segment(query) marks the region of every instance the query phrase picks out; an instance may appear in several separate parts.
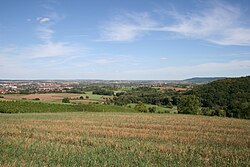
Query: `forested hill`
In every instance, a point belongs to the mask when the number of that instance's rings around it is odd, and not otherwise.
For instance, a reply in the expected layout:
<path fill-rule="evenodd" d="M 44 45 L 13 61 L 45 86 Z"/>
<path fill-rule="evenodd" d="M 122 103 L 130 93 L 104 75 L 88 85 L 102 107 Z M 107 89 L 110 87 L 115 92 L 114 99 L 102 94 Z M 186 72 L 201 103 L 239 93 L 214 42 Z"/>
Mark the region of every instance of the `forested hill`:
<path fill-rule="evenodd" d="M 193 77 L 195 78 L 191 78 L 183 80 L 183 82 L 191 83 L 200 84 L 198 83 L 202 84 L 209 83 L 213 81 L 224 79 L 226 78 L 224 77 Z"/>
<path fill-rule="evenodd" d="M 199 97 L 200 97 L 201 103 L 202 103 L 202 107 L 207 107 L 208 109 L 221 110 L 225 111 L 226 115 L 226 116 L 240 118 L 250 118 L 250 76 L 246 76 L 248 77 L 234 78 L 229 78 L 212 82 L 208 84 L 203 85 L 196 87 L 189 92 L 187 93 L 189 94 L 193 94 Z"/>

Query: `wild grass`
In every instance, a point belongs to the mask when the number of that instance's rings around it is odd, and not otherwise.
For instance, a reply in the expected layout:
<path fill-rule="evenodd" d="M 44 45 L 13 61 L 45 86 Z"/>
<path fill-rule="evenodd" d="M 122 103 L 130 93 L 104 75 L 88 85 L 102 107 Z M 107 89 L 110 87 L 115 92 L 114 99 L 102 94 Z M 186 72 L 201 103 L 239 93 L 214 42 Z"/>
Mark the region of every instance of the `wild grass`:
<path fill-rule="evenodd" d="M 0 164 L 3 166 L 250 166 L 250 124 L 249 120 L 230 119 L 226 118 L 165 114 L 128 113 L 79 112 L 75 113 L 35 113 L 13 114 L 0 114 Z"/>

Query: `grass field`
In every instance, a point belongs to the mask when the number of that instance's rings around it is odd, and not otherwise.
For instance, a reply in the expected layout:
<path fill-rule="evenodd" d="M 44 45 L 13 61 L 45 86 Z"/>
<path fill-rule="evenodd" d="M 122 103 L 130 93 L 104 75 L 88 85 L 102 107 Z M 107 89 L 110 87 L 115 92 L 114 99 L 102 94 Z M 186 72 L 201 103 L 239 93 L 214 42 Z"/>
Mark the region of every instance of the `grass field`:
<path fill-rule="evenodd" d="M 168 108 L 161 106 L 148 104 L 144 104 L 147 108 L 154 107 L 156 108 L 156 113 L 167 113 L 176 114 L 178 113 L 177 108 L 177 106 L 173 106 L 173 108 Z M 128 107 L 135 108 L 136 104 L 137 103 L 131 103 L 126 106 Z"/>
<path fill-rule="evenodd" d="M 79 112 L 77 113 L 35 113 L 13 114 L 0 114 L 0 166 L 250 166 L 250 121 L 246 120 L 211 117 L 185 115 L 165 114 L 125 113 Z"/>

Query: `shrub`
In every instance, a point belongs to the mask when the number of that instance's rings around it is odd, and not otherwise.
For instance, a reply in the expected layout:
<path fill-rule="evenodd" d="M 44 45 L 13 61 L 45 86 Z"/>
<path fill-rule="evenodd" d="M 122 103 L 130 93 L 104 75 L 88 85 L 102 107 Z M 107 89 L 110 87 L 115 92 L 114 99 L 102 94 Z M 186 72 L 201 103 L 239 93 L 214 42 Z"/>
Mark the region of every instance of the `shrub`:
<path fill-rule="evenodd" d="M 156 113 L 156 107 L 154 105 L 153 107 L 149 107 L 148 110 L 150 113 Z"/>
<path fill-rule="evenodd" d="M 62 100 L 62 103 L 70 103 L 70 99 L 66 97 L 67 98 L 63 98 Z"/>
<path fill-rule="evenodd" d="M 146 112 L 144 113 L 148 112 L 147 107 L 145 106 L 146 105 L 141 102 L 140 102 L 137 104 L 136 105 L 134 109 L 139 112 Z"/>

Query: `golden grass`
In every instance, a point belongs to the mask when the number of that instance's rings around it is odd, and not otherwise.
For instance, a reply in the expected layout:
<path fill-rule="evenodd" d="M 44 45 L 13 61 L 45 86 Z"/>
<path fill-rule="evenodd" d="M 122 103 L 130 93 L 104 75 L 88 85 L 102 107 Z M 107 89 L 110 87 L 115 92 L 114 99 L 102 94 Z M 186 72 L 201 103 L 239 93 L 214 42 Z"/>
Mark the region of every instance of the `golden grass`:
<path fill-rule="evenodd" d="M 192 156 L 196 157 L 199 162 L 206 166 L 214 166 L 216 163 L 223 166 L 232 165 L 244 165 L 249 164 L 250 152 L 250 120 L 245 120 L 224 118 L 182 115 L 165 115 L 132 113 L 48 113 L 46 114 L 11 114 L 13 115 L 3 114 L 0 115 L 0 132 L 1 140 L 10 144 L 18 146 L 21 140 L 23 143 L 22 147 L 29 148 L 34 143 L 39 143 L 38 148 L 50 144 L 66 149 L 70 148 L 69 152 L 73 153 L 72 149 L 79 153 L 94 148 L 109 148 L 118 153 L 125 150 L 127 153 L 136 152 L 138 156 L 149 158 L 149 166 L 158 164 L 150 161 L 150 157 L 156 155 L 171 161 L 171 158 L 180 161 L 180 163 L 185 163 L 189 160 L 193 162 Z"/>

